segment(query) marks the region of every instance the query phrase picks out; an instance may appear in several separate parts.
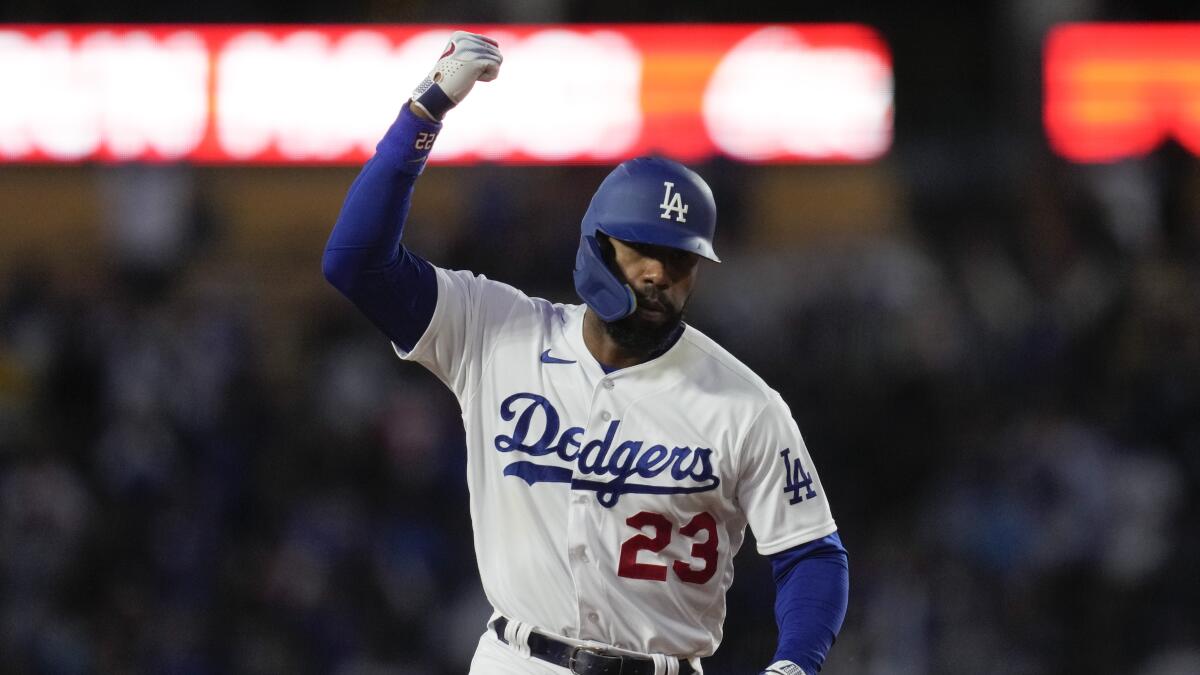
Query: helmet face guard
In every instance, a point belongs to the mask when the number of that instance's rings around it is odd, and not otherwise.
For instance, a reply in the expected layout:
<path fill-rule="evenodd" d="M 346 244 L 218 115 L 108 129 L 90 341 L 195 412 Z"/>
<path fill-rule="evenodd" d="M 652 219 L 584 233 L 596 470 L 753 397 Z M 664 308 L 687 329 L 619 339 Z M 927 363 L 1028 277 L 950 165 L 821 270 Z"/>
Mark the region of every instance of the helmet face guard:
<path fill-rule="evenodd" d="M 643 157 L 629 160 L 621 164 L 606 177 L 595 193 L 581 223 L 581 237 L 574 272 L 575 288 L 581 299 L 605 322 L 617 321 L 636 311 L 636 297 L 632 289 L 613 274 L 606 263 L 596 235 L 601 233 L 622 241 L 663 246 L 689 252 L 716 262 L 721 262 L 712 247 L 716 216 L 715 203 L 710 189 L 700 176 L 681 164 L 668 159 Z"/>

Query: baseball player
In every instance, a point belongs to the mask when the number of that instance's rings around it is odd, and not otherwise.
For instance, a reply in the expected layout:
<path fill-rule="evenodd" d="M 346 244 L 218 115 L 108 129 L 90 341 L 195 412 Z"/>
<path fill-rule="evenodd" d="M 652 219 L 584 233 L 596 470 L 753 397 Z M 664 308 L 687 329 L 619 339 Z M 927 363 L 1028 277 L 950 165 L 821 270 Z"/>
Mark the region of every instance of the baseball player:
<path fill-rule="evenodd" d="M 438 268 L 409 251 L 400 241 L 414 185 L 439 134 L 442 116 L 463 100 L 476 82 L 496 79 L 502 59 L 497 42 L 480 35 L 456 31 L 430 75 L 419 85 L 351 187 L 324 253 L 324 275 L 389 337 L 399 358 L 423 364 L 453 392 L 462 408 L 468 456 L 467 475 L 475 546 L 482 583 L 494 612 L 479 641 L 471 674 L 685 675 L 703 672 L 701 660 L 719 646 L 735 556 L 749 524 L 774 570 L 779 641 L 773 663 L 763 672 L 788 675 L 817 673 L 844 619 L 848 590 L 848 565 L 822 484 L 791 414 L 779 395 L 733 356 L 681 319 L 702 259 L 719 262 L 712 245 L 716 209 L 710 189 L 698 174 L 671 160 L 643 157 L 621 163 L 600 185 L 584 215 L 573 280 L 583 305 L 556 304 L 472 273 Z"/>

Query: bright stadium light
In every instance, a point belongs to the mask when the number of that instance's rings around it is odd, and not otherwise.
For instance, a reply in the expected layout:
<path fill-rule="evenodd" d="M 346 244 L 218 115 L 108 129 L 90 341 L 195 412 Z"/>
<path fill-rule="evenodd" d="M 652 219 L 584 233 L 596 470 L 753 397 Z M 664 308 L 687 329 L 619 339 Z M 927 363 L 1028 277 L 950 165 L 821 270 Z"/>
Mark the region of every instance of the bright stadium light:
<path fill-rule="evenodd" d="M 89 36 L 81 42 L 75 56 L 77 68 L 93 83 L 98 123 L 114 157 L 121 160 L 135 159 L 152 153 L 169 160 L 183 157 L 197 147 L 203 137 L 208 115 L 206 89 L 209 76 L 207 54 L 204 42 L 192 31 L 182 31 L 170 34 L 160 40 L 143 30 L 121 34 L 103 31 Z"/>
<path fill-rule="evenodd" d="M 807 43 L 796 30 L 785 27 L 767 27 L 748 36 L 724 56 L 711 79 L 704 98 L 704 117 L 711 137 L 723 153 L 748 161 L 763 161 L 786 157 L 872 159 L 884 154 L 891 144 L 893 87 L 890 65 L 883 54 L 845 45 L 815 46 Z"/>

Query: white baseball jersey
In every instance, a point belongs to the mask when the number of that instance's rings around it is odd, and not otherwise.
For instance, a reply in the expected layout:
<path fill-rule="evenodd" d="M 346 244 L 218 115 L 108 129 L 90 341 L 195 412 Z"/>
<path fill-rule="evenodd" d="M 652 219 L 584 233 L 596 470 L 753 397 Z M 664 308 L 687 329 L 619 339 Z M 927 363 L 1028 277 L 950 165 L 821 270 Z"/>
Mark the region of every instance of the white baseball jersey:
<path fill-rule="evenodd" d="M 471 273 L 437 269 L 438 299 L 430 325 L 410 353 L 396 352 L 427 367 L 453 391 L 461 407 L 466 433 L 468 477 L 476 554 L 485 593 L 497 612 L 549 635 L 595 642 L 638 653 L 699 657 L 710 655 L 721 641 L 726 592 L 733 579 L 733 560 L 750 524 L 763 554 L 771 554 L 835 532 L 830 506 L 795 422 L 781 397 L 731 355 L 690 325 L 668 351 L 648 362 L 606 374 L 584 345 L 582 328 L 585 305 L 557 305 Z"/>

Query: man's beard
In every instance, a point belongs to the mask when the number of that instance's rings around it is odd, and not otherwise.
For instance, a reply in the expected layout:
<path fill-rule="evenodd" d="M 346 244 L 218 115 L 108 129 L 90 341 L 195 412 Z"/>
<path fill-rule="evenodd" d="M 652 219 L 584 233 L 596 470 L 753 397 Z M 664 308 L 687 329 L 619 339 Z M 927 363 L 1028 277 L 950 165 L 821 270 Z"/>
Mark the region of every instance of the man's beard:
<path fill-rule="evenodd" d="M 648 320 L 638 315 L 636 308 L 633 314 L 613 322 L 603 322 L 607 334 L 621 347 L 632 354 L 643 356 L 653 356 L 663 352 L 670 347 L 683 321 L 683 307 L 676 308 L 666 297 L 658 293 L 653 293 L 648 297 L 635 291 L 638 307 L 644 307 L 648 303 L 663 311 L 664 317 L 661 322 Z"/>

